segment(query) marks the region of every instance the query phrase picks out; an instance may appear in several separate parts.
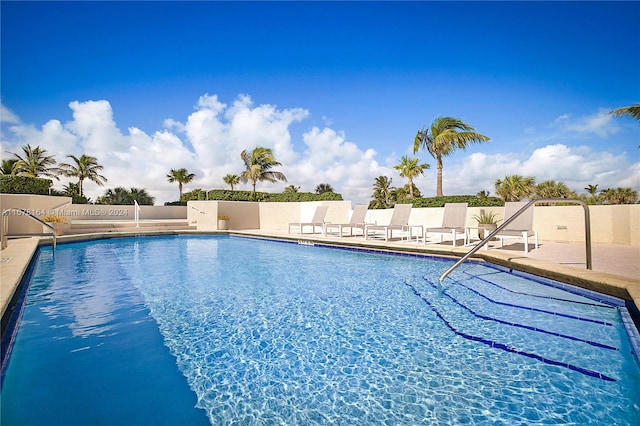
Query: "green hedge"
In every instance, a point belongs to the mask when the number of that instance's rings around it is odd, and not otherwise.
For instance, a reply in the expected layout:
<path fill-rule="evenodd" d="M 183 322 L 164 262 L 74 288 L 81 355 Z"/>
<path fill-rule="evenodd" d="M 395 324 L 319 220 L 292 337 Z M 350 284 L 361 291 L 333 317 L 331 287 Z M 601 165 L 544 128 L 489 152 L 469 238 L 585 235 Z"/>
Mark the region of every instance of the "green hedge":
<path fill-rule="evenodd" d="M 22 176 L 8 175 L 0 175 L 0 193 L 13 194 L 26 194 L 49 195 L 49 189 L 53 182 L 49 179 Z"/>
<path fill-rule="evenodd" d="M 402 199 L 395 202 L 399 204 L 412 204 L 412 206 L 416 208 L 437 207 L 442 207 L 447 203 L 467 203 L 469 207 L 485 207 L 504 206 L 504 202 L 502 199 L 495 197 L 480 197 L 473 195 L 455 195 L 453 196 L 448 196 L 406 199 Z M 371 202 L 368 208 L 373 208 Z"/>
<path fill-rule="evenodd" d="M 504 206 L 504 202 L 502 199 L 495 197 L 480 197 L 473 195 L 455 195 L 453 196 L 448 196 L 434 197 L 410 199 L 409 200 L 413 206 L 417 208 L 424 207 L 443 207 L 447 203 L 467 203 L 469 207 L 483 207 Z"/>
<path fill-rule="evenodd" d="M 183 194 L 179 202 L 171 203 L 167 203 L 167 205 L 184 205 L 176 203 L 186 203 L 187 201 L 198 200 L 235 201 L 284 202 L 326 201 L 339 201 L 343 200 L 342 195 L 331 192 L 327 192 L 320 194 L 306 192 L 290 193 L 275 193 L 257 192 L 233 190 L 219 189 L 210 190 L 207 194 L 202 189 L 197 189 Z"/>

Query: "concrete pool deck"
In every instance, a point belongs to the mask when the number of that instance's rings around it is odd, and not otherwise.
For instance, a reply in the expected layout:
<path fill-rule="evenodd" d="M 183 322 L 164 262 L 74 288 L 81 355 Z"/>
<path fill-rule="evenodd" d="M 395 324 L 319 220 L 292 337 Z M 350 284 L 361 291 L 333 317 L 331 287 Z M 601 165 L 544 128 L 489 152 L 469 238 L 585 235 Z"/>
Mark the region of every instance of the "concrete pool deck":
<path fill-rule="evenodd" d="M 584 243 L 572 243 L 553 241 L 540 241 L 539 248 L 531 250 L 528 254 L 524 254 L 522 243 L 507 245 L 501 248 L 481 249 L 473 255 L 473 259 L 482 259 L 502 266 L 545 277 L 632 301 L 640 309 L 640 247 L 627 245 L 605 244 L 592 244 L 593 271 L 585 269 L 586 249 Z M 452 247 L 451 242 L 425 244 L 421 242 L 394 239 L 386 242 L 381 240 L 365 240 L 362 236 L 351 237 L 323 236 L 319 234 L 298 234 L 280 230 L 269 230 L 256 229 L 251 230 L 220 232 L 219 234 L 241 235 L 264 238 L 272 238 L 318 244 L 340 245 L 378 250 L 409 252 L 418 254 L 460 257 L 469 251 L 473 246 L 464 246 Z M 51 242 L 51 238 L 42 238 L 34 237 L 9 240 L 8 247 L 1 252 L 2 258 L 0 265 L 0 305 L 3 316 L 39 244 Z M 96 239 L 141 235 L 212 234 L 193 231 L 163 231 L 165 232 L 102 233 L 62 236 L 58 237 L 58 243 Z"/>

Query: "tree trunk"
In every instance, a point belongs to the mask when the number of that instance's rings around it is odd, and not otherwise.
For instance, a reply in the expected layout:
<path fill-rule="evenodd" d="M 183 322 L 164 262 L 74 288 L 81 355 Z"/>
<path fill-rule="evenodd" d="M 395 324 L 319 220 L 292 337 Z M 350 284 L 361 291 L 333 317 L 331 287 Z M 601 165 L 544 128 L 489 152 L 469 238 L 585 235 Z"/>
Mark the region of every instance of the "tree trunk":
<path fill-rule="evenodd" d="M 441 156 L 437 156 L 437 187 L 436 196 L 443 196 L 442 187 L 442 171 L 443 167 L 442 160 Z"/>

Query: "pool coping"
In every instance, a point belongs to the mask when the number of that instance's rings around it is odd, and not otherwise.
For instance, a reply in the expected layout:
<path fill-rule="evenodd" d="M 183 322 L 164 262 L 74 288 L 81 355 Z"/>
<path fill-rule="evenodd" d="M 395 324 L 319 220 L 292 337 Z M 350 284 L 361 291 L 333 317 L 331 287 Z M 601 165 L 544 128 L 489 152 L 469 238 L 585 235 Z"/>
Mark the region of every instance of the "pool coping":
<path fill-rule="evenodd" d="M 111 232 L 71 235 L 58 237 L 56 242 L 61 243 L 141 236 L 172 235 L 227 235 L 250 236 L 255 238 L 276 239 L 302 244 L 317 244 L 396 253 L 413 254 L 420 256 L 439 256 L 459 258 L 468 252 L 471 247 L 466 246 L 428 245 L 404 241 L 395 241 L 367 240 L 360 238 L 336 237 L 324 236 L 320 234 L 289 234 L 284 231 L 271 231 L 255 230 L 205 232 L 199 231 L 175 231 Z M 486 261 L 502 267 L 565 283 L 622 299 L 628 302 L 637 313 L 640 306 L 640 280 L 611 274 L 568 266 L 497 250 L 478 250 L 471 259 Z M 0 266 L 0 309 L 3 318 L 29 265 L 39 246 L 52 244 L 52 237 L 29 237 L 9 240 L 9 245 L 2 253 L 2 262 Z"/>

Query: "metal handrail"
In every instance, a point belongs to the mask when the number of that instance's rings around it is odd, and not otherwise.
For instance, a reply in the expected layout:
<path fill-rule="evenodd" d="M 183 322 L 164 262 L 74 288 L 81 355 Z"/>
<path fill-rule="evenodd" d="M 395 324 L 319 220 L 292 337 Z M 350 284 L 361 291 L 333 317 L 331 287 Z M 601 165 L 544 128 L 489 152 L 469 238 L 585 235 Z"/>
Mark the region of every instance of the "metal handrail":
<path fill-rule="evenodd" d="M 585 214 L 585 232 L 586 254 L 586 268 L 590 270 L 592 269 L 591 235 L 590 228 L 590 216 L 587 203 L 582 200 L 573 198 L 541 198 L 532 200 L 510 217 L 505 220 L 502 225 L 499 226 L 487 236 L 471 250 L 467 253 L 453 265 L 449 268 L 440 276 L 439 281 L 442 283 L 447 276 L 461 264 L 486 244 L 498 233 L 530 207 L 538 203 L 577 203 L 583 206 Z"/>
<path fill-rule="evenodd" d="M 204 213 L 206 212 L 194 206 L 189 206 L 190 208 L 195 210 L 202 214 L 206 214 Z"/>
<path fill-rule="evenodd" d="M 2 228 L 3 248 L 6 247 L 4 239 L 6 238 L 6 234 L 8 230 L 8 214 L 12 211 L 19 211 L 32 218 L 43 225 L 49 228 L 52 232 L 53 239 L 52 250 L 55 252 L 57 241 L 57 235 L 54 227 L 35 216 L 28 211 L 24 209 L 18 208 L 10 208 L 2 210 L 2 214 L 3 219 L 2 222 Z"/>

